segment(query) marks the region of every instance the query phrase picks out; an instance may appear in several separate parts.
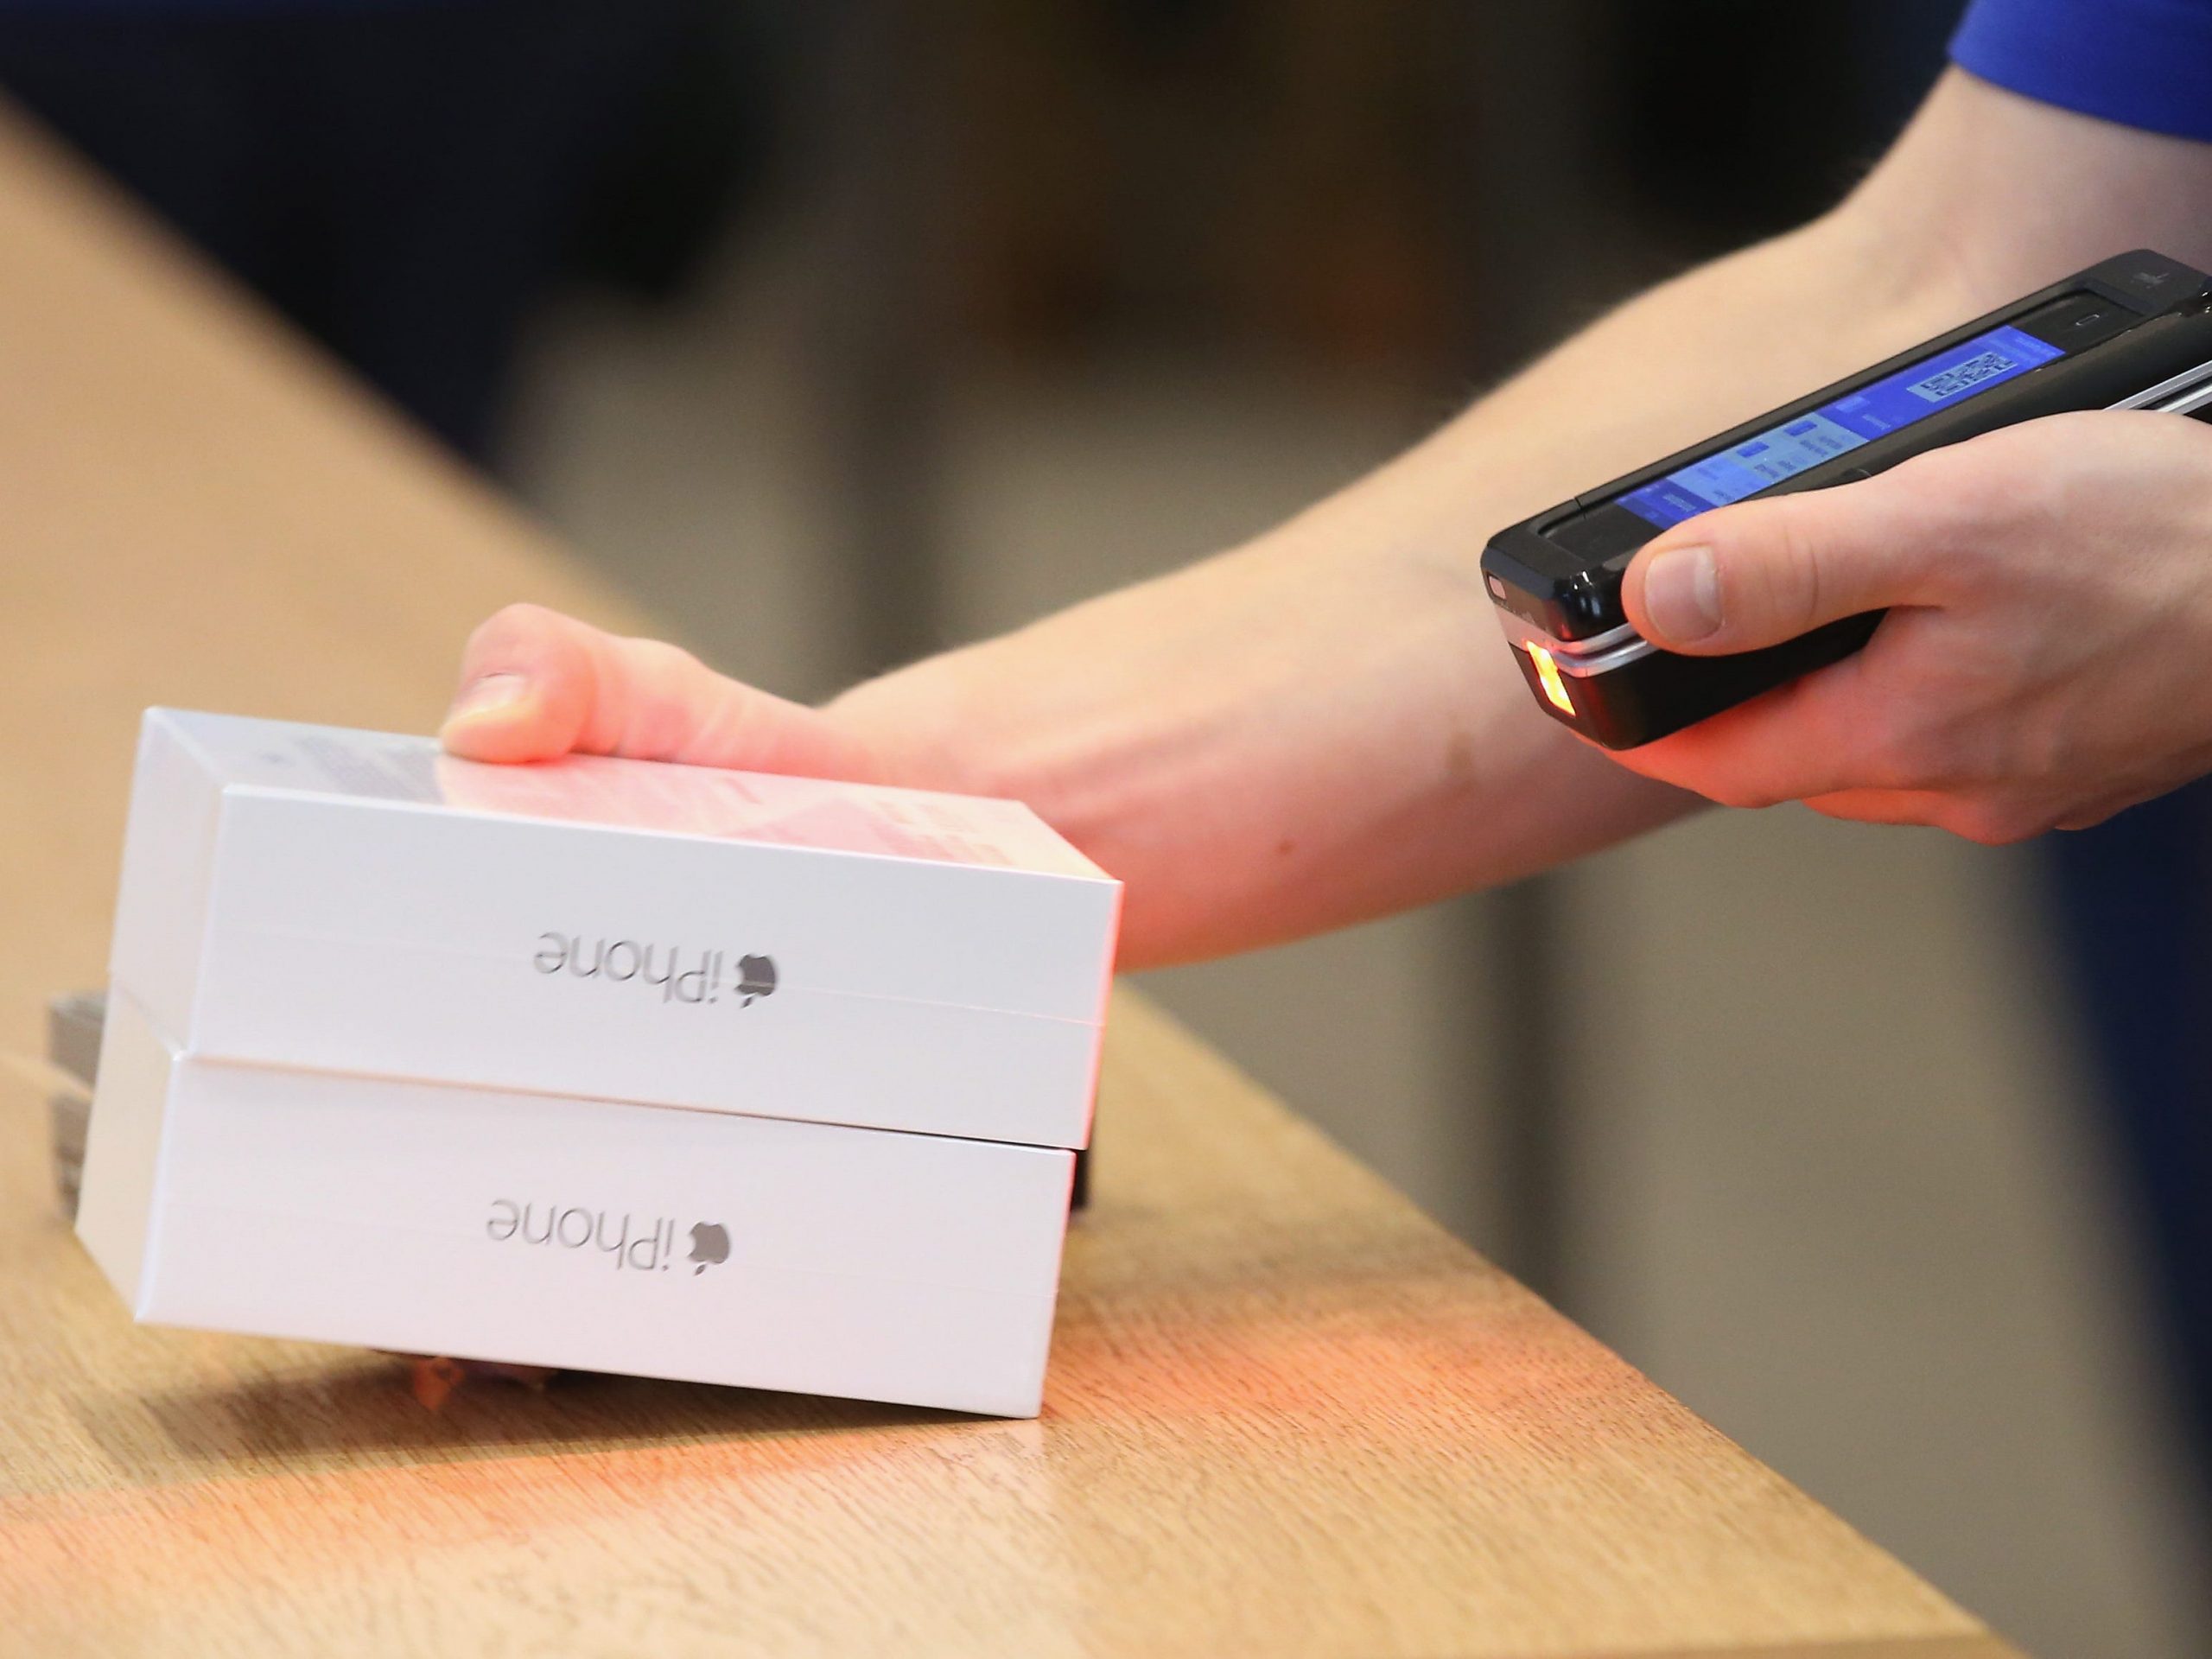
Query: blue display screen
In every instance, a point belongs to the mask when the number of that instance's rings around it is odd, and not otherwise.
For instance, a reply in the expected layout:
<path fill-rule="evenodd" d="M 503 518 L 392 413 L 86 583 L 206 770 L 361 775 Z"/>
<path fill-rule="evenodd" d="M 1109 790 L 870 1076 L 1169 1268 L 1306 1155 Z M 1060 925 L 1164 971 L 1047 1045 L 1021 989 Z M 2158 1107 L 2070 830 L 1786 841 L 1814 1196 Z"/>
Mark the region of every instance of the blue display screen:
<path fill-rule="evenodd" d="M 2006 325 L 1989 331 L 1821 407 L 1618 497 L 1618 504 L 1657 527 L 1668 527 L 1712 508 L 1733 502 L 2063 355 L 2062 349 Z"/>

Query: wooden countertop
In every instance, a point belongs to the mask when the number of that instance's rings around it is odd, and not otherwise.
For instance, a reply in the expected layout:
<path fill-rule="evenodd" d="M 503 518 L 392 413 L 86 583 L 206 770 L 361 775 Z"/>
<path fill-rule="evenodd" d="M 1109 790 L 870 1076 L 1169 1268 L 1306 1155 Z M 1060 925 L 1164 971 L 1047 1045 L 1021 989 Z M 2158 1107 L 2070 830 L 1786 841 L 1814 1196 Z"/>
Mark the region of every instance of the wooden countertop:
<path fill-rule="evenodd" d="M 435 721 L 466 628 L 502 601 L 531 596 L 622 626 L 637 619 L 518 517 L 210 279 L 14 121 L 0 121 L 0 1645 L 23 1654 L 499 1653 L 1416 1656 L 1719 1655 L 1829 1659 L 1995 1659 L 2006 1651 L 1971 1618 L 1487 1265 L 1135 995 L 1117 1003 L 1103 1086 L 1104 1146 L 1094 1209 L 1072 1237 L 1045 1418 L 1021 1425 L 842 1402 L 612 1378 L 567 1380 L 543 1395 L 474 1382 L 434 1414 L 415 1404 L 394 1362 L 343 1350 L 134 1327 L 55 1214 L 33 1058 L 48 995 L 99 982 L 137 711 L 149 701 L 407 730 Z"/>

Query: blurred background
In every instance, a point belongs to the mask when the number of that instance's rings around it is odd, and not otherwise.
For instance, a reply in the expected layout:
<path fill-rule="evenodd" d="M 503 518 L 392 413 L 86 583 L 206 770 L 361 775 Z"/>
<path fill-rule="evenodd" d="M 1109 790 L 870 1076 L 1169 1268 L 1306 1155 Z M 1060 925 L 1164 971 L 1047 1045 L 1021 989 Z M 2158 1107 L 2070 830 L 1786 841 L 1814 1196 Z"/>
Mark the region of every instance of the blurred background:
<path fill-rule="evenodd" d="M 0 81 L 462 454 L 486 467 L 709 662 L 799 698 L 1240 541 L 1393 454 L 1535 350 L 1642 283 L 1817 212 L 1885 147 L 1939 69 L 1955 0 L 1866 0 L 1848 9 L 1614 0 L 508 0 L 25 4 L 0 3 Z M 1713 815 L 1560 875 L 1260 957 L 1152 976 L 1147 988 L 1461 1235 L 1517 1272 L 1707 1416 L 2038 1655 L 2171 1659 L 2212 1651 L 2212 1601 L 2188 1270 L 2124 1089 L 2107 1080 L 2054 918 L 2048 854 L 1836 825 L 1797 810 Z M 1112 1102 L 1104 1103 L 1096 1179 L 1113 1180 Z"/>

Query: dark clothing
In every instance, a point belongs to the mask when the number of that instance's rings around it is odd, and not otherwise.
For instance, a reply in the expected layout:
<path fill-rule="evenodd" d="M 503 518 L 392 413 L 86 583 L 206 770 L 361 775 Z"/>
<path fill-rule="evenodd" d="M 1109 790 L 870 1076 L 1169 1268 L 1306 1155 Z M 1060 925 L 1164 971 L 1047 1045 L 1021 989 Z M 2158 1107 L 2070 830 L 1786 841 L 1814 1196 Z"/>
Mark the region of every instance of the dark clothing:
<path fill-rule="evenodd" d="M 2212 140 L 2212 0 L 1974 0 L 1953 40 L 1953 60 L 1975 75 L 2031 98 L 2120 124 L 2200 140 Z"/>
<path fill-rule="evenodd" d="M 32 5 L 0 0 L 0 84 L 457 449 L 480 460 L 490 448 L 518 331 L 530 305 L 553 280 L 581 206 L 635 125 L 687 10 L 676 0 L 353 0 L 352 3 Z"/>

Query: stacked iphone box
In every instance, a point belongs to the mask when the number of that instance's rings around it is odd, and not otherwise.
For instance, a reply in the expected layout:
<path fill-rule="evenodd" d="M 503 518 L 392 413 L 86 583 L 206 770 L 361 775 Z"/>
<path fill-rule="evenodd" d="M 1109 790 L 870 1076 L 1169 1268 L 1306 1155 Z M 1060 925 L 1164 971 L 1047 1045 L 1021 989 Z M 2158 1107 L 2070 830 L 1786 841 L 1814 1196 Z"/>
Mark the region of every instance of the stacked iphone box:
<path fill-rule="evenodd" d="M 1039 1410 L 1075 1153 L 1087 1141 L 1121 888 L 1018 804 L 586 756 L 514 768 L 445 757 L 429 740 L 154 709 L 140 740 L 78 1231 L 140 1320 L 467 1357 L 815 1392 L 1020 1417 Z"/>

